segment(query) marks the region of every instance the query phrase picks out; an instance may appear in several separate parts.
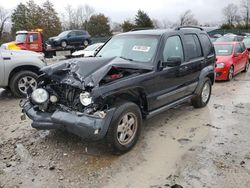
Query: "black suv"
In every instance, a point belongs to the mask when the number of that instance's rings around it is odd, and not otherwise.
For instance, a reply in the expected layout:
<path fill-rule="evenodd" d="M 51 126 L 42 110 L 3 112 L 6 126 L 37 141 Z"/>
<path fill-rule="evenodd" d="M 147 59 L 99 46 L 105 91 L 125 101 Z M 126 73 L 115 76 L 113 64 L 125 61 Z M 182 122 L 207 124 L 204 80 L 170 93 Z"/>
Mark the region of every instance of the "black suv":
<path fill-rule="evenodd" d="M 55 47 L 58 46 L 60 46 L 64 48 L 68 46 L 66 45 L 81 45 L 88 46 L 88 43 L 89 45 L 91 41 L 90 39 L 91 37 L 87 31 L 79 30 L 69 30 L 61 33 L 57 36 L 49 38 L 47 42 L 49 44 Z"/>
<path fill-rule="evenodd" d="M 84 138 L 96 140 L 101 139 L 105 137 L 108 145 L 115 153 L 122 153 L 131 149 L 136 143 L 139 137 L 143 118 L 147 118 L 187 101 L 191 101 L 194 107 L 198 108 L 206 106 L 210 98 L 211 92 L 211 87 L 214 82 L 214 71 L 215 55 L 214 48 L 206 32 L 199 28 L 186 28 L 182 27 L 174 30 L 150 30 L 136 31 L 120 34 L 110 39 L 95 56 L 97 57 L 73 59 L 49 66 L 42 69 L 43 74 L 38 81 L 38 88 L 34 91 L 29 91 L 28 99 L 22 104 L 24 112 L 33 120 L 32 127 L 39 129 L 64 129 Z"/>

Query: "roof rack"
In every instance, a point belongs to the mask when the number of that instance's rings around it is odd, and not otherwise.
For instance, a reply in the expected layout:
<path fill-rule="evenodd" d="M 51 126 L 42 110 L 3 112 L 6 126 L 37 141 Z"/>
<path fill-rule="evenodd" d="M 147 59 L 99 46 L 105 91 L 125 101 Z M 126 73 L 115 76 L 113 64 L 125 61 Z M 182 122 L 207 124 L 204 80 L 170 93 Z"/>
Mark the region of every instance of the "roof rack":
<path fill-rule="evenodd" d="M 137 31 L 142 30 L 146 30 L 155 29 L 151 27 L 148 27 L 144 28 L 134 28 L 129 31 Z"/>
<path fill-rule="evenodd" d="M 191 28 L 202 30 L 200 31 L 204 31 L 204 29 L 198 26 L 180 26 L 176 28 L 175 29 L 175 30 L 188 29 L 188 28 L 193 29 Z"/>

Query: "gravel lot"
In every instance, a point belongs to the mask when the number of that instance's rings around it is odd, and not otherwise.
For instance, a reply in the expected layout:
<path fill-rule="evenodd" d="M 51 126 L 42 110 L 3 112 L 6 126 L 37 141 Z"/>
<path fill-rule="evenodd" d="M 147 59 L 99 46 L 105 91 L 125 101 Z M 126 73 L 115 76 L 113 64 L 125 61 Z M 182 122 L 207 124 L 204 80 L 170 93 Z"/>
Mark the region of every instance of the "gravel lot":
<path fill-rule="evenodd" d="M 185 187 L 220 187 L 224 188 L 237 187 L 250 187 L 250 72 L 238 75 L 232 82 L 218 82 L 214 85 L 212 97 L 208 106 L 202 109 L 195 109 L 188 104 L 177 107 L 144 122 L 143 130 L 139 142 L 131 152 L 121 156 L 114 156 L 108 153 L 103 141 L 93 143 L 89 143 L 69 133 L 60 131 L 38 131 L 30 127 L 31 120 L 20 121 L 20 115 L 19 100 L 15 98 L 7 91 L 0 88 L 0 187 L 101 187 L 140 187 L 170 187 L 176 184 Z"/>

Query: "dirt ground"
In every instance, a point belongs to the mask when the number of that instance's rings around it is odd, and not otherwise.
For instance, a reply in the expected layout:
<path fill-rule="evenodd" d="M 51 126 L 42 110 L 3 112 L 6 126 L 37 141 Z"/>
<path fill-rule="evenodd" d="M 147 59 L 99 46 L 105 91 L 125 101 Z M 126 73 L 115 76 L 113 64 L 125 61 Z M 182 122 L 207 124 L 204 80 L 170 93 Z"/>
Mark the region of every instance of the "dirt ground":
<path fill-rule="evenodd" d="M 30 120 L 20 121 L 20 115 L 19 100 L 12 97 L 8 91 L 0 89 L 0 187 L 88 187 L 95 188 L 112 187 L 116 188 L 131 187 L 139 188 L 150 187 L 154 188 L 165 187 L 192 187 L 196 188 L 205 187 L 234 188 L 238 187 L 243 188 L 250 187 L 250 73 L 238 75 L 232 82 L 219 82 L 214 85 L 212 97 L 208 106 L 202 109 L 195 109 L 188 104 L 177 107 L 144 122 L 143 130 L 139 142 L 131 152 L 121 156 L 113 156 L 109 154 L 103 142 L 89 143 L 69 133 L 60 131 L 38 131 L 30 127 Z"/>

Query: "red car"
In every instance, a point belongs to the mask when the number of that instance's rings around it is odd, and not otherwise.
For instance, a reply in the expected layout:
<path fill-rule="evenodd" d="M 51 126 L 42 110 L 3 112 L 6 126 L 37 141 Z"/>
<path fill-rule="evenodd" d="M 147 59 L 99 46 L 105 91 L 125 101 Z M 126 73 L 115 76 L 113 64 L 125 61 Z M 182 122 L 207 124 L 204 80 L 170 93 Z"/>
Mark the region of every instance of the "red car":
<path fill-rule="evenodd" d="M 245 43 L 239 42 L 215 42 L 214 44 L 216 55 L 217 60 L 216 63 L 216 80 L 229 80 L 229 81 L 237 74 L 243 71 L 245 72 L 248 70 L 249 64 L 249 53 L 247 49 L 244 44 Z"/>

